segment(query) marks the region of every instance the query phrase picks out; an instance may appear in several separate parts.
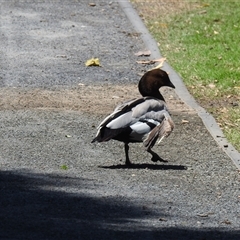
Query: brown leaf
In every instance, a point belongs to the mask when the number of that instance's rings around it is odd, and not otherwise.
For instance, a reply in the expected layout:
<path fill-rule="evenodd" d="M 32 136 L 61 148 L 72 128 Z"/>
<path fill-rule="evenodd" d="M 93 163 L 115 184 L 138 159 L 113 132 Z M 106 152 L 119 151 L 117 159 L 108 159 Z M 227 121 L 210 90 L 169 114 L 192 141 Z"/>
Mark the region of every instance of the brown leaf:
<path fill-rule="evenodd" d="M 159 221 L 167 221 L 167 219 L 163 218 L 159 218 Z"/>
<path fill-rule="evenodd" d="M 208 213 L 204 213 L 202 214 L 197 214 L 197 216 L 202 217 L 208 217 L 209 216 Z"/>
<path fill-rule="evenodd" d="M 228 225 L 233 224 L 227 219 L 221 222 L 222 223 L 227 224 Z"/>
<path fill-rule="evenodd" d="M 206 212 L 208 213 L 203 213 L 197 214 L 197 216 L 202 217 L 209 217 L 209 215 L 213 215 L 215 213 L 211 212 Z"/>
<path fill-rule="evenodd" d="M 67 58 L 67 56 L 65 55 L 56 55 L 56 58 Z"/>
<path fill-rule="evenodd" d="M 163 65 L 163 62 L 167 59 L 165 58 L 158 58 L 160 59 L 148 60 L 142 60 L 136 61 L 137 63 L 142 64 L 153 64 L 157 62 L 160 62 L 160 65 L 162 63 Z M 157 66 L 157 67 L 154 68 L 161 68 Z"/>
<path fill-rule="evenodd" d="M 158 62 L 162 62 L 166 61 L 166 58 L 163 57 L 158 59 L 153 60 L 153 61 Z"/>
<path fill-rule="evenodd" d="M 149 50 L 145 50 L 147 51 L 140 51 L 134 54 L 137 56 L 150 56 L 151 55 L 151 51 Z"/>
<path fill-rule="evenodd" d="M 139 61 L 135 61 L 139 64 L 152 64 L 156 63 L 152 60 L 141 60 Z"/>

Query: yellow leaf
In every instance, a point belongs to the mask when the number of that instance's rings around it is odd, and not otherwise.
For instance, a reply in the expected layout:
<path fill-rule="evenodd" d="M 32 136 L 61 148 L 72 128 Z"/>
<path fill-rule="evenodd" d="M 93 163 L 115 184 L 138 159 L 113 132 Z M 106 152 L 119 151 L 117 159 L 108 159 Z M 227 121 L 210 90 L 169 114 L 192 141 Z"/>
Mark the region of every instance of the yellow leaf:
<path fill-rule="evenodd" d="M 98 58 L 93 58 L 88 60 L 87 60 L 85 64 L 87 66 L 100 66 L 100 62 Z"/>

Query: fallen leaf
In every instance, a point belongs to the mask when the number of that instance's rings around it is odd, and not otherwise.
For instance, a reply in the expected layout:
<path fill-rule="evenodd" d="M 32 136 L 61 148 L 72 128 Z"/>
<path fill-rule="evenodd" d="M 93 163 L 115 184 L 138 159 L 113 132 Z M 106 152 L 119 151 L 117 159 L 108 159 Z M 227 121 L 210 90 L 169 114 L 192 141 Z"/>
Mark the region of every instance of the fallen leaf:
<path fill-rule="evenodd" d="M 141 60 L 139 61 L 135 61 L 139 64 L 152 64 L 156 63 L 152 60 Z"/>
<path fill-rule="evenodd" d="M 232 126 L 230 127 L 235 127 L 237 125 L 224 121 L 225 125 Z"/>
<path fill-rule="evenodd" d="M 98 58 L 93 58 L 88 60 L 87 60 L 85 64 L 87 66 L 100 66 L 100 62 Z"/>
<path fill-rule="evenodd" d="M 136 61 L 137 63 L 142 64 L 153 64 L 157 62 L 161 62 L 159 63 L 161 64 L 167 59 L 165 58 L 158 58 L 160 59 L 150 60 L 142 60 Z M 162 66 L 162 65 L 159 67 L 158 66 L 153 69 L 158 68 L 163 67 Z"/>
<path fill-rule="evenodd" d="M 225 113 L 228 111 L 227 108 L 223 107 L 220 111 L 220 112 Z"/>
<path fill-rule="evenodd" d="M 155 68 L 152 69 L 159 69 L 163 67 L 163 65 L 164 61 L 160 62 Z"/>
<path fill-rule="evenodd" d="M 159 62 L 159 64 L 153 68 L 148 71 L 150 71 L 154 69 L 159 69 L 163 67 L 164 61 L 167 59 L 165 58 L 160 58 L 160 60 L 159 58 L 157 62 Z"/>
<path fill-rule="evenodd" d="M 204 213 L 202 214 L 197 214 L 197 216 L 202 217 L 208 217 L 209 216 L 208 213 Z"/>
<path fill-rule="evenodd" d="M 206 212 L 208 213 L 203 213 L 197 214 L 197 216 L 202 217 L 209 217 L 209 215 L 213 215 L 215 213 L 211 212 Z"/>
<path fill-rule="evenodd" d="M 166 58 L 163 57 L 158 59 L 153 60 L 153 61 L 158 62 L 162 62 L 166 61 Z"/>
<path fill-rule="evenodd" d="M 221 222 L 222 223 L 227 224 L 228 225 L 233 224 L 227 219 Z"/>
<path fill-rule="evenodd" d="M 208 86 L 212 89 L 216 87 L 216 85 L 212 83 L 211 82 Z"/>
<path fill-rule="evenodd" d="M 151 55 L 151 51 L 149 50 L 145 50 L 147 51 L 140 51 L 134 54 L 137 56 L 150 56 Z"/>
<path fill-rule="evenodd" d="M 67 56 L 65 55 L 56 55 L 57 58 L 67 58 Z"/>
<path fill-rule="evenodd" d="M 163 218 L 159 218 L 159 221 L 167 221 L 167 219 Z"/>
<path fill-rule="evenodd" d="M 182 124 L 189 123 L 189 121 L 184 119 L 182 119 Z"/>

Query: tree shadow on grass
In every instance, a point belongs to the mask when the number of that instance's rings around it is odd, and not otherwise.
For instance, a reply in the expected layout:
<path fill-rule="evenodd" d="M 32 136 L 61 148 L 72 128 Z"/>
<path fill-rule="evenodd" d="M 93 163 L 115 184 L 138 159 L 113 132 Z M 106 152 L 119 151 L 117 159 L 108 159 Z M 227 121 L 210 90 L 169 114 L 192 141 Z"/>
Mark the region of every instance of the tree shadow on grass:
<path fill-rule="evenodd" d="M 145 223 L 146 218 L 158 217 L 154 212 L 150 212 L 146 215 L 140 206 L 126 198 L 122 199 L 116 196 L 110 197 L 99 197 L 95 194 L 89 194 L 88 189 L 94 190 L 100 186 L 95 183 L 93 184 L 90 179 L 78 178 L 71 178 L 64 175 L 38 174 L 29 172 L 1 171 L 0 176 L 0 239 L 47 239 L 51 240 L 92 239 L 160 239 L 167 240 L 176 239 L 180 240 L 183 239 L 240 239 L 240 232 L 228 231 L 222 231 L 218 229 L 210 229 L 206 230 L 186 228 L 170 227 L 156 228 Z"/>

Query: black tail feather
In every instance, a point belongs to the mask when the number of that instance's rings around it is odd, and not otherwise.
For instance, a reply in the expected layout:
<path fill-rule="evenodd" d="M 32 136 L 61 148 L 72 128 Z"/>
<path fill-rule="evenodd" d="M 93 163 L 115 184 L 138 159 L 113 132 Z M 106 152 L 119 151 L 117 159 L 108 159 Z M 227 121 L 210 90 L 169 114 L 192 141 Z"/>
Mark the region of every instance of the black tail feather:
<path fill-rule="evenodd" d="M 91 143 L 98 142 L 104 142 L 108 141 L 112 139 L 123 141 L 124 141 L 122 134 L 123 133 L 125 129 L 112 129 L 105 127 L 106 128 L 102 128 L 99 132 L 97 136 L 93 139 Z M 126 137 L 125 133 L 124 136 L 125 137 Z"/>

